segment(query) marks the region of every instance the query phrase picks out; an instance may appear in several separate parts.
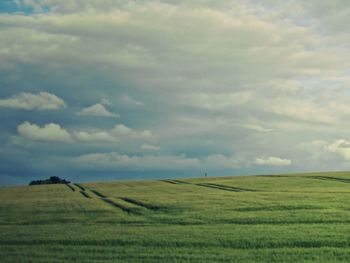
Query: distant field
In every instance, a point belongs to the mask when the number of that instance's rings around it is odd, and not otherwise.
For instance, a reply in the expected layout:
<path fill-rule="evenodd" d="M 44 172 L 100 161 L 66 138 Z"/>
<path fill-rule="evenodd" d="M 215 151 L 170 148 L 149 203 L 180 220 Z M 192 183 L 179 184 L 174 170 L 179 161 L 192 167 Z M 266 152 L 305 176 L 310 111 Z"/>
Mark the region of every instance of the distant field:
<path fill-rule="evenodd" d="M 272 176 L 250 176 L 150 181 L 97 183 L 0 188 L 0 262 L 7 262 L 263 262 L 350 262 L 350 172 L 342 173 L 321 173 Z"/>

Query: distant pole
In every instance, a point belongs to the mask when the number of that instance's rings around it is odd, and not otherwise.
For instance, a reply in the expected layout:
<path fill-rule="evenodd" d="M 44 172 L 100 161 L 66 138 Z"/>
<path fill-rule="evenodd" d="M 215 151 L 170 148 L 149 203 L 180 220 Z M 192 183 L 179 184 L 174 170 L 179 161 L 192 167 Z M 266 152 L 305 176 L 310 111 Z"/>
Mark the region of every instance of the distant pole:
<path fill-rule="evenodd" d="M 205 173 L 205 177 L 207 177 L 207 173 Z"/>

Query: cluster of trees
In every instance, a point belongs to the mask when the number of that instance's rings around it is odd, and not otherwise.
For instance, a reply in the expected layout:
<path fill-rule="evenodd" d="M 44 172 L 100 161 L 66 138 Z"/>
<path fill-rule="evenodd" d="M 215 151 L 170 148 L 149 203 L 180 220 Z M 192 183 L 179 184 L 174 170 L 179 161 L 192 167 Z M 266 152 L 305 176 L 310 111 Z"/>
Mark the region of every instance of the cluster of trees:
<path fill-rule="evenodd" d="M 68 184 L 71 182 L 64 179 L 60 179 L 62 178 L 55 176 L 53 176 L 48 179 L 42 180 L 34 180 L 29 183 L 29 185 L 35 185 L 52 184 Z"/>

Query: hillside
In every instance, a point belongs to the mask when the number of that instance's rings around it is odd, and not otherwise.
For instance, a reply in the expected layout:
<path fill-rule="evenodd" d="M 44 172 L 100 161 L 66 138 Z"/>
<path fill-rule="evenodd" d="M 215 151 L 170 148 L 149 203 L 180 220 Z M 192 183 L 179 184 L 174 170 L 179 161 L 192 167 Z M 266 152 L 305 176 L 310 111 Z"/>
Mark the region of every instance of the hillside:
<path fill-rule="evenodd" d="M 342 173 L 323 173 L 284 175 L 249 176 L 170 180 L 138 181 L 60 185 L 46 185 L 0 188 L 0 254 L 1 262 L 198 262 L 350 262 L 350 171 Z"/>

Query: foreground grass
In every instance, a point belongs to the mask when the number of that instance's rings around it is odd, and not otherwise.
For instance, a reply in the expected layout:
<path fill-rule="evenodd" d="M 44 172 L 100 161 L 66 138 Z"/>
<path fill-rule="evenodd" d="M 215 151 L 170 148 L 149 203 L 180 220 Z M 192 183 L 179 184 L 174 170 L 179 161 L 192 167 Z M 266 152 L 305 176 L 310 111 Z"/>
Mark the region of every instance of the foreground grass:
<path fill-rule="evenodd" d="M 68 186 L 60 185 L 0 188 L 0 254 L 1 262 L 214 262 L 350 262 L 350 173 L 323 173 L 274 176 L 255 176 L 156 181 L 81 184 Z"/>

